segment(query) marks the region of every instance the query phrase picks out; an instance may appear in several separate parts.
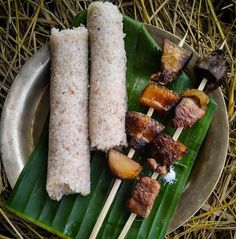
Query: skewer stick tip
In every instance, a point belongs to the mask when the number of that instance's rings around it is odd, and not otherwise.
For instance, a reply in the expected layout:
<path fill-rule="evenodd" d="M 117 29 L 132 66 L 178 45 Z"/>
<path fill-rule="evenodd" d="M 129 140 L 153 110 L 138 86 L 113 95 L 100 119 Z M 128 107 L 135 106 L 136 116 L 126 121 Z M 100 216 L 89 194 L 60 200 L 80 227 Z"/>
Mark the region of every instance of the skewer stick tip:
<path fill-rule="evenodd" d="M 188 34 L 188 30 L 187 30 L 184 36 L 181 40 L 178 45 L 179 47 L 183 47 L 184 44 L 187 36 Z"/>

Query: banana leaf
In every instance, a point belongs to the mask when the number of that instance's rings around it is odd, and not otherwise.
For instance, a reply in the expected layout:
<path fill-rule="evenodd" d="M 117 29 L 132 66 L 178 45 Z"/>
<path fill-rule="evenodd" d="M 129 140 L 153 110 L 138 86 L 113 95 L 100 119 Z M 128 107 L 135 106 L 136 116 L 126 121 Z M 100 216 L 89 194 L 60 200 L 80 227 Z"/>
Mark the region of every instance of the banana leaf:
<path fill-rule="evenodd" d="M 88 238 L 105 201 L 115 180 L 109 170 L 105 154 L 101 152 L 91 152 L 91 194 L 85 197 L 78 195 L 64 196 L 60 202 L 53 201 L 48 196 L 45 189 L 46 182 L 47 160 L 48 132 L 48 121 L 47 121 L 40 139 L 32 154 L 29 158 L 11 194 L 6 206 L 9 210 L 22 217 L 64 238 Z M 188 146 L 189 151 L 180 162 L 174 164 L 176 175 L 176 183 L 172 184 L 161 183 L 161 190 L 152 210 L 150 216 L 146 219 L 136 218 L 126 238 L 164 238 L 174 212 L 187 181 L 192 167 L 208 129 L 216 108 L 216 104 L 211 98 L 206 115 L 196 124 L 190 129 L 184 131 L 179 139 Z M 127 80 L 128 106 L 129 110 L 134 110 L 146 113 L 148 109 L 139 105 L 139 94 L 148 83 L 150 75 L 158 69 L 160 64 L 161 49 L 148 33 L 144 25 L 124 16 L 125 47 L 127 56 Z M 135 181 L 124 181 L 121 186 L 105 220 L 97 238 L 117 238 L 130 214 L 125 205 Z M 182 73 L 175 83 L 170 86 L 179 93 L 188 87 L 193 87 L 194 85 L 185 73 Z M 83 13 L 74 19 L 75 26 L 81 23 L 86 24 L 86 12 Z M 162 120 L 167 127 L 166 132 L 172 135 L 174 131 L 170 124 L 171 118 Z M 141 175 L 150 175 L 150 172 L 143 161 L 145 169 Z M 141 158 L 138 154 L 134 157 Z M 158 116 L 154 114 L 154 117 L 158 118 Z"/>

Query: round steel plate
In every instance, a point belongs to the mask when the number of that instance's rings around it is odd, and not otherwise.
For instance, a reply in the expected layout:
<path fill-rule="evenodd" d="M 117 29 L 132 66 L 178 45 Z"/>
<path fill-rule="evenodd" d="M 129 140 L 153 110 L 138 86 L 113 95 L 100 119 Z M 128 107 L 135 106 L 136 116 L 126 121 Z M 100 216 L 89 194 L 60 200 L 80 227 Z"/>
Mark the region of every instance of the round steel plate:
<path fill-rule="evenodd" d="M 48 45 L 46 45 L 30 58 L 30 59 L 24 66 L 16 78 L 7 97 L 2 114 L 1 123 L 1 151 L 3 163 L 10 185 L 13 187 L 28 157 L 31 153 L 39 137 L 49 110 L 49 90 L 48 90 L 50 75 L 50 54 Z M 228 142 L 228 124 L 225 105 L 221 91 L 218 89 L 211 94 L 218 103 L 218 108 L 199 154 L 192 171 L 188 183 L 179 203 L 172 221 L 169 231 L 170 232 L 177 228 L 190 218 L 197 210 L 199 210 L 213 190 L 218 180 L 223 169 L 227 152 Z M 170 33 L 146 24 L 147 29 L 156 41 L 161 45 L 164 38 L 167 38 L 176 43 L 181 40 Z M 186 70 L 189 76 L 194 79 L 193 67 L 198 59 L 197 53 L 185 43 L 184 48 L 193 51 L 193 57 L 189 63 Z"/>

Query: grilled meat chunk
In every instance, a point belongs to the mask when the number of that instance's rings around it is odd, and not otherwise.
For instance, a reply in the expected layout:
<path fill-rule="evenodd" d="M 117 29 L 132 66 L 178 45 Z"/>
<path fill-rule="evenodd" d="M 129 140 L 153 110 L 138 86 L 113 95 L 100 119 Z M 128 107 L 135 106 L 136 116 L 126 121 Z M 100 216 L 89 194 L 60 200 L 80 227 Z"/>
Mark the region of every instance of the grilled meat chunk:
<path fill-rule="evenodd" d="M 149 177 L 142 177 L 137 183 L 134 187 L 130 198 L 127 203 L 127 206 L 130 211 L 142 217 L 147 218 L 153 206 L 155 200 L 160 190 L 160 185 L 156 180 L 152 179 Z"/>
<path fill-rule="evenodd" d="M 183 92 L 182 96 L 184 97 L 188 97 L 194 99 L 198 105 L 201 109 L 206 110 L 207 108 L 207 106 L 209 102 L 209 98 L 207 94 L 206 94 L 202 91 L 195 89 L 187 89 Z"/>
<path fill-rule="evenodd" d="M 180 99 L 179 95 L 175 92 L 174 92 L 163 86 L 161 86 L 152 82 L 142 91 L 140 98 L 140 103 L 145 106 L 154 108 L 154 109 L 160 113 L 164 113 L 168 112 L 176 105 L 177 105 Z"/>
<path fill-rule="evenodd" d="M 215 89 L 219 86 L 221 85 L 222 81 L 226 78 L 228 67 L 228 65 L 223 51 L 222 50 L 218 50 L 213 52 L 209 55 L 198 60 L 198 61 L 195 66 L 195 70 L 197 78 L 200 82 L 203 78 L 207 78 L 208 82 L 206 86 L 206 90 L 210 91 Z"/>
<path fill-rule="evenodd" d="M 131 137 L 130 144 L 134 149 L 139 149 L 146 145 L 148 143 L 163 131 L 165 127 L 161 124 L 155 120 L 148 116 L 139 112 L 135 112 L 133 111 L 131 112 L 127 112 L 126 117 L 126 130 L 129 136 Z"/>
<path fill-rule="evenodd" d="M 161 71 L 158 73 L 151 76 L 151 80 L 157 82 L 162 85 L 166 85 L 177 79 L 177 78 L 180 74 L 182 69 L 189 61 L 192 55 L 192 52 L 190 52 L 181 47 L 180 47 L 167 39 L 165 39 L 164 42 L 163 47 L 163 51 L 161 59 Z"/>
<path fill-rule="evenodd" d="M 194 99 L 190 98 L 183 98 L 175 110 L 175 115 L 173 119 L 173 123 L 175 128 L 183 127 L 185 128 L 189 128 L 193 126 L 196 122 L 204 116 L 205 112 L 205 110 L 201 109 L 198 105 Z"/>
<path fill-rule="evenodd" d="M 173 161 L 181 159 L 187 152 L 187 147 L 179 141 L 176 141 L 172 139 L 169 135 L 162 133 L 150 142 L 148 149 L 148 158 L 154 159 L 157 163 L 153 168 L 153 162 L 151 162 L 153 169 L 158 172 L 163 172 L 164 175 L 165 173 L 164 171 L 170 172 L 169 171 L 170 166 Z M 149 166 L 150 164 L 150 159 L 149 161 Z M 162 167 L 165 166 L 164 168 Z"/>
<path fill-rule="evenodd" d="M 149 168 L 153 171 L 155 171 L 159 173 L 159 174 L 163 176 L 167 175 L 170 170 L 170 164 L 166 165 L 162 165 L 156 161 L 156 160 L 152 158 L 148 158 L 147 160 Z"/>
<path fill-rule="evenodd" d="M 182 95 L 184 97 L 178 105 L 175 110 L 175 115 L 173 119 L 173 123 L 175 128 L 182 127 L 186 128 L 191 127 L 200 119 L 204 116 L 206 111 L 209 100 L 208 96 L 202 91 L 195 89 L 186 89 Z"/>

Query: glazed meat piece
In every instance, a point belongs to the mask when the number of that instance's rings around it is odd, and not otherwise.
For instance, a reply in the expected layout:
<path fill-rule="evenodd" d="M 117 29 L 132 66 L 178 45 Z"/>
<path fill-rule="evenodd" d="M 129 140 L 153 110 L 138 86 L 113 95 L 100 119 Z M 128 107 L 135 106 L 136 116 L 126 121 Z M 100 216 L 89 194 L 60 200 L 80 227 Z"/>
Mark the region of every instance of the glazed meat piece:
<path fill-rule="evenodd" d="M 170 170 L 170 163 L 167 164 L 169 165 L 165 164 L 167 165 L 162 165 L 156 161 L 156 160 L 152 158 L 148 158 L 147 161 L 148 165 L 152 172 L 153 171 L 158 172 L 159 174 L 163 176 L 167 175 Z"/>
<path fill-rule="evenodd" d="M 177 79 L 177 78 L 180 74 L 183 68 L 189 61 L 192 55 L 192 52 L 190 52 L 181 47 L 180 47 L 167 39 L 165 39 L 164 42 L 163 47 L 163 51 L 161 59 L 161 71 L 158 73 L 151 76 L 151 80 L 157 82 L 162 85 L 166 85 L 172 82 Z"/>
<path fill-rule="evenodd" d="M 169 172 L 170 165 L 171 165 L 173 161 L 181 159 L 187 152 L 187 147 L 179 141 L 176 141 L 172 139 L 169 135 L 162 133 L 158 136 L 149 144 L 148 149 L 148 163 L 152 170 L 160 173 L 164 175 L 166 174 L 166 171 Z M 153 160 L 155 160 L 156 164 L 155 165 Z"/>
<path fill-rule="evenodd" d="M 163 131 L 165 127 L 161 124 L 155 120 L 148 116 L 139 112 L 135 112 L 133 111 L 131 112 L 127 112 L 126 117 L 126 130 L 129 136 L 131 137 L 130 144 L 134 149 L 139 149 L 146 145 L 148 143 Z"/>
<path fill-rule="evenodd" d="M 208 96 L 203 92 L 195 89 L 188 89 L 183 93 L 183 97 L 184 97 L 178 105 L 175 110 L 175 115 L 173 119 L 173 123 L 175 128 L 181 127 L 188 128 L 192 127 L 193 125 L 205 115 L 206 109 L 209 102 Z"/>
<path fill-rule="evenodd" d="M 147 218 L 153 206 L 155 200 L 160 190 L 160 185 L 156 180 L 152 179 L 149 177 L 142 177 L 137 183 L 134 187 L 130 198 L 127 203 L 127 206 L 130 211 L 142 217 Z"/>
<path fill-rule="evenodd" d="M 173 107 L 177 105 L 180 99 L 179 95 L 175 92 L 163 86 L 161 86 L 155 83 L 151 82 L 143 91 L 141 94 L 140 99 L 140 103 L 145 106 L 154 108 L 154 109 L 160 113 L 165 113 L 170 111 Z"/>
<path fill-rule="evenodd" d="M 218 50 L 213 52 L 209 55 L 198 60 L 198 61 L 195 66 L 195 70 L 197 78 L 200 82 L 205 77 L 208 81 L 206 88 L 209 91 L 216 89 L 222 82 L 226 77 L 228 68 L 228 65 L 223 51 L 222 50 Z"/>

